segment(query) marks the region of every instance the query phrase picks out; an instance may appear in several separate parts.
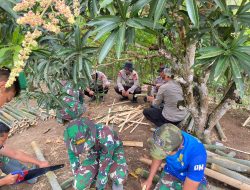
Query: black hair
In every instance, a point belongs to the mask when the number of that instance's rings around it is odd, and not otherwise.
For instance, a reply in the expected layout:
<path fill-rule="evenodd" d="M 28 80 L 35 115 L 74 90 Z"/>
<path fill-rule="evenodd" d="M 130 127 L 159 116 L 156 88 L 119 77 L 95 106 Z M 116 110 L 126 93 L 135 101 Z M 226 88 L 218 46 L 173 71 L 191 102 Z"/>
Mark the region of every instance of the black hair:
<path fill-rule="evenodd" d="M 2 67 L 1 69 L 0 67 L 0 81 L 7 81 L 10 75 L 11 70 L 10 69 L 6 67 Z M 15 92 L 15 96 L 18 96 L 19 95 L 21 90 L 20 87 L 18 78 L 16 78 L 16 80 L 11 87 L 10 87 L 5 90 L 9 90 L 13 88 L 14 89 L 16 93 Z"/>
<path fill-rule="evenodd" d="M 10 129 L 9 126 L 8 126 L 2 122 L 0 120 L 0 137 L 3 136 L 4 133 L 9 133 Z"/>

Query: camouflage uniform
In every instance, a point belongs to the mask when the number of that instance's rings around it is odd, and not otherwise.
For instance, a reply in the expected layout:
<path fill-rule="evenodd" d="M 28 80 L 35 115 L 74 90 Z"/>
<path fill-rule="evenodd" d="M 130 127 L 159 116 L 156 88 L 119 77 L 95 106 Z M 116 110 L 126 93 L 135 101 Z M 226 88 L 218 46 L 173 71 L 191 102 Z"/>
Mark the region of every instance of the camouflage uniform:
<path fill-rule="evenodd" d="M 65 89 L 68 95 L 64 99 L 64 100 L 70 108 L 66 108 L 58 111 L 58 116 L 63 120 L 69 121 L 64 132 L 64 139 L 68 152 L 69 159 L 75 179 L 74 187 L 79 190 L 89 189 L 91 185 L 95 185 L 98 190 L 104 190 L 108 180 L 108 174 L 115 184 L 123 184 L 127 176 L 127 166 L 124 154 L 123 146 L 116 133 L 116 132 L 109 128 L 109 126 L 104 126 L 100 124 L 96 124 L 87 118 L 80 118 L 80 116 L 85 110 L 83 104 L 81 104 L 76 95 L 80 93 L 69 88 L 72 85 L 65 85 Z M 72 97 L 68 94 L 71 94 L 75 97 Z"/>

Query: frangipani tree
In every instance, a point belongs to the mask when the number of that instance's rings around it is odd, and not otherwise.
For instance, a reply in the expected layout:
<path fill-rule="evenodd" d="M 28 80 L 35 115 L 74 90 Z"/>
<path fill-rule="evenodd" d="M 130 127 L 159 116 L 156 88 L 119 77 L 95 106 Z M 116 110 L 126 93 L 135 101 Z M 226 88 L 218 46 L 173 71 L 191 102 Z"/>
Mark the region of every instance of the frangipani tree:
<path fill-rule="evenodd" d="M 136 35 L 139 30 L 150 33 L 156 36 L 158 40 L 155 44 L 149 44 L 151 51 L 158 51 L 159 55 L 171 61 L 175 73 L 183 78 L 182 85 L 184 92 L 186 105 L 194 120 L 195 126 L 195 132 L 198 137 L 209 142 L 209 136 L 211 131 L 214 126 L 226 112 L 236 100 L 243 96 L 244 92 L 244 78 L 249 76 L 250 70 L 250 47 L 246 45 L 249 40 L 249 35 L 245 32 L 249 30 L 250 20 L 250 3 L 245 0 L 232 4 L 228 1 L 224 0 L 132 0 L 125 1 L 117 0 L 112 1 L 108 0 L 99 1 L 95 0 L 90 0 L 86 1 L 73 1 L 75 5 L 80 3 L 80 14 L 78 22 L 75 24 L 80 30 L 79 35 L 87 41 L 100 47 L 98 54 L 98 63 L 101 64 L 109 52 L 114 48 L 118 59 L 122 56 L 122 52 L 134 44 Z M 208 85 L 210 81 L 216 82 L 223 79 L 227 85 L 228 89 L 219 103 L 214 109 L 209 111 L 208 106 Z M 75 34 L 75 29 L 72 33 L 67 31 L 68 27 L 60 19 L 60 26 L 66 26 L 59 34 L 46 39 L 48 44 L 54 44 L 53 47 L 64 48 L 68 48 Z M 52 71 L 49 69 L 53 64 L 55 72 L 62 73 L 66 70 L 71 72 L 75 61 L 71 60 L 71 67 L 63 67 L 63 60 L 57 59 L 58 66 L 52 62 L 46 67 L 42 66 L 38 58 L 36 66 L 41 73 L 48 73 L 42 71 Z M 44 15 L 49 20 L 49 12 L 53 10 L 49 5 L 45 12 L 46 5 L 37 15 Z M 39 0 L 34 3 L 49 2 L 56 6 L 56 2 L 62 2 L 68 5 L 72 5 L 70 1 L 55 0 L 51 1 Z M 75 72 L 79 77 L 79 72 L 89 68 L 80 66 L 84 64 L 78 60 Z M 52 49 L 47 44 L 42 48 Z M 76 55 L 79 56 L 79 51 L 75 54 L 71 54 L 72 58 Z M 63 43 L 62 37 L 70 41 Z M 41 22 L 43 30 L 48 30 Z M 28 14 L 36 15 L 36 11 Z M 33 69 L 32 62 L 28 66 Z M 40 75 L 41 79 L 45 78 L 45 75 Z M 33 2 L 30 0 L 25 0 L 25 2 Z M 72 18 L 65 16 L 66 20 Z M 80 49 L 86 46 L 82 44 Z M 76 76 L 75 83 L 79 79 Z"/>

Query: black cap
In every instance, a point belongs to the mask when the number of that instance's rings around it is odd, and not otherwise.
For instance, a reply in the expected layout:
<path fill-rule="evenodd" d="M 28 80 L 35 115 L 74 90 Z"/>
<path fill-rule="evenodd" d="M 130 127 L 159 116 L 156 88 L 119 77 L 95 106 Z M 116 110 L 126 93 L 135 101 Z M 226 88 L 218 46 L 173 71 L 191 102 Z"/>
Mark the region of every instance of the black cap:
<path fill-rule="evenodd" d="M 127 69 L 132 72 L 134 68 L 133 67 L 133 63 L 131 62 L 125 62 L 123 68 L 126 69 Z"/>

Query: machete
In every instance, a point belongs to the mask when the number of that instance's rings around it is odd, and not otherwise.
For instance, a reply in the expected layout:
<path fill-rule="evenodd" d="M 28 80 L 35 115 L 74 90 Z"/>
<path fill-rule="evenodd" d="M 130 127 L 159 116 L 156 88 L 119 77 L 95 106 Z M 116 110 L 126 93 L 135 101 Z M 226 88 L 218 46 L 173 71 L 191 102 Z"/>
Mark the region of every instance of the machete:
<path fill-rule="evenodd" d="M 10 173 L 13 175 L 18 175 L 18 177 L 16 181 L 16 183 L 21 183 L 25 181 L 29 180 L 42 175 L 50 171 L 52 171 L 60 169 L 64 167 L 64 164 L 59 164 L 61 165 L 56 165 L 47 167 L 34 169 L 28 170 L 21 170 Z"/>

